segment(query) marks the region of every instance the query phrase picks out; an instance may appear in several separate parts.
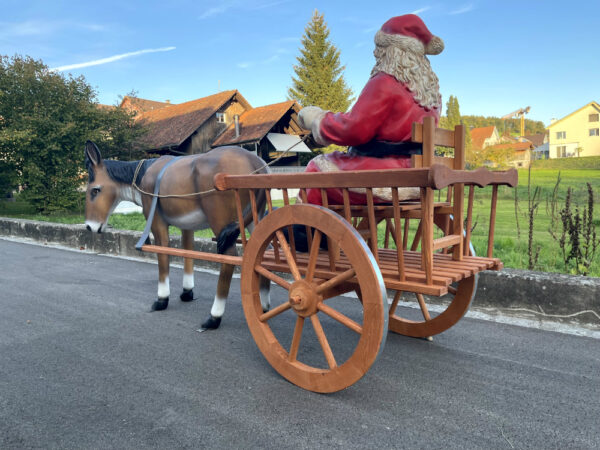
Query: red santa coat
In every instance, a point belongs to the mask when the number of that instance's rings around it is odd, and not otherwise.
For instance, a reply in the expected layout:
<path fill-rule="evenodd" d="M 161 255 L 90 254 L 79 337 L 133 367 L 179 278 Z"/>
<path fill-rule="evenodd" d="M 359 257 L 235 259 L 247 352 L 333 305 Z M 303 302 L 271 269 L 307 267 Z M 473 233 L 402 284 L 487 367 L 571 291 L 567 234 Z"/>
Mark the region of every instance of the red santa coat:
<path fill-rule="evenodd" d="M 417 103 L 407 86 L 389 74 L 380 72 L 369 80 L 365 86 L 352 110 L 348 113 L 326 113 L 319 126 L 321 136 L 326 140 L 337 145 L 352 146 L 364 144 L 372 140 L 394 142 L 410 141 L 413 122 L 423 122 L 423 117 L 430 116 L 436 118 L 436 125 L 439 118 L 439 108 L 427 109 Z"/>
<path fill-rule="evenodd" d="M 430 109 L 419 105 L 406 85 L 391 75 L 381 72 L 369 80 L 351 111 L 347 113 L 327 113 L 322 119 L 318 127 L 322 140 L 345 146 L 356 146 L 372 141 L 403 142 L 411 140 L 412 122 L 423 122 L 423 118 L 427 116 L 435 117 L 436 125 L 439 119 L 439 108 Z M 349 155 L 340 152 L 319 156 L 327 161 L 313 159 L 307 166 L 307 172 L 318 172 L 329 166 L 328 170 L 362 170 L 404 168 L 410 167 L 410 156 L 392 156 L 384 158 L 377 158 L 365 156 Z M 340 203 L 342 198 L 341 190 L 328 189 L 328 200 L 332 203 Z M 321 204 L 321 196 L 318 190 L 308 189 L 308 199 L 310 203 Z M 352 203 L 365 203 L 364 195 L 354 193 L 351 197 Z"/>

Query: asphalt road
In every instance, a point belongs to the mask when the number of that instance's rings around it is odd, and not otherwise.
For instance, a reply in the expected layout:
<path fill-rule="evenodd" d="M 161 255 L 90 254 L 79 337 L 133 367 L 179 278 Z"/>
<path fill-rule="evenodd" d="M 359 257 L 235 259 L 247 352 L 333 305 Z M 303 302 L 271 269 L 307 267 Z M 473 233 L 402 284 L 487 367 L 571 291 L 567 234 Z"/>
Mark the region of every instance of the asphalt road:
<path fill-rule="evenodd" d="M 464 448 L 600 448 L 600 341 L 592 339 L 466 318 L 431 342 L 389 334 L 384 352 L 363 379 L 344 391 L 326 396 L 307 392 L 285 381 L 266 363 L 249 334 L 240 304 L 239 279 L 234 280 L 225 318 L 219 331 L 200 333 L 195 331 L 209 312 L 217 277 L 207 273 L 196 273 L 196 303 L 181 303 L 174 294 L 167 312 L 148 313 L 156 291 L 156 265 L 0 240 L 0 448 Z M 181 269 L 172 269 L 172 294 L 180 293 Z"/>

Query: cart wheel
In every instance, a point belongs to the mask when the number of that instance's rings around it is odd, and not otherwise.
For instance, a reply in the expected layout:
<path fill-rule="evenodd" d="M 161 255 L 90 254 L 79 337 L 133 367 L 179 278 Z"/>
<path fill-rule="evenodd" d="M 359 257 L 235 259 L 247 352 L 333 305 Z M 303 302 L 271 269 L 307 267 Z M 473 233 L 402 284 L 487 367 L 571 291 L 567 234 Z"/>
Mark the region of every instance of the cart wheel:
<path fill-rule="evenodd" d="M 430 337 L 445 331 L 454 325 L 465 315 L 468 310 L 475 292 L 477 284 L 477 276 L 473 275 L 468 278 L 462 280 L 449 286 L 449 303 L 446 309 L 437 315 L 430 313 L 423 294 L 413 294 L 416 298 L 423 317 L 421 320 L 412 320 L 399 316 L 394 311 L 390 311 L 389 322 L 389 330 L 396 333 L 412 337 Z M 395 297 L 391 309 L 396 309 L 397 301 Z M 401 292 L 397 292 L 396 296 L 399 296 Z"/>
<path fill-rule="evenodd" d="M 365 374 L 383 349 L 387 333 L 388 317 L 385 286 L 379 269 L 370 250 L 357 232 L 340 216 L 324 208 L 315 205 L 301 204 L 281 208 L 269 213 L 255 228 L 244 252 L 241 281 L 242 302 L 248 326 L 259 349 L 275 370 L 292 383 L 311 391 L 325 393 L 336 392 L 353 384 Z M 283 230 L 295 224 L 304 225 L 314 229 L 309 252 L 293 255 Z M 286 296 L 280 304 L 276 305 L 279 294 L 273 291 L 272 300 L 276 304 L 264 314 L 260 300 L 259 276 L 264 276 L 285 289 Z M 360 287 L 364 299 L 362 304 L 350 298 L 327 299 L 333 295 L 352 290 L 357 283 Z M 335 270 L 331 270 L 329 252 L 319 248 L 326 238 L 339 256 Z M 283 279 L 277 272 L 290 272 L 294 281 Z M 274 261 L 274 251 L 280 254 L 280 266 Z M 310 322 L 312 326 L 306 326 L 305 321 Z"/>
<path fill-rule="evenodd" d="M 449 286 L 447 297 L 448 301 L 448 308 L 436 315 L 429 312 L 425 297 L 421 294 L 413 294 L 420 310 L 421 320 L 412 320 L 398 316 L 395 312 L 398 299 L 401 293 L 397 292 L 390 309 L 389 330 L 396 333 L 412 337 L 430 337 L 445 331 L 457 323 L 468 311 L 475 296 L 479 274 L 475 274 Z M 434 222 L 440 229 L 444 230 L 444 220 L 442 216 L 435 215 Z M 474 248 L 470 244 L 469 255 L 476 256 Z M 449 226 L 452 230 L 452 219 L 450 215 Z"/>

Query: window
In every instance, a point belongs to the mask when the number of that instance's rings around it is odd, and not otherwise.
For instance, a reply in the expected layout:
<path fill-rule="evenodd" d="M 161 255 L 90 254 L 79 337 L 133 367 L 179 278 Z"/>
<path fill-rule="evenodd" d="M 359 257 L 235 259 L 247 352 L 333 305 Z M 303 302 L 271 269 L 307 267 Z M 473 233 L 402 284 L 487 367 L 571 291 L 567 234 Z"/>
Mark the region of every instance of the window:
<path fill-rule="evenodd" d="M 597 113 L 595 114 L 589 114 L 589 122 L 598 122 L 599 120 L 599 114 Z"/>
<path fill-rule="evenodd" d="M 566 139 L 566 131 L 560 131 L 556 133 L 556 139 Z"/>
<path fill-rule="evenodd" d="M 217 122 L 220 123 L 226 123 L 226 115 L 225 113 L 217 112 L 216 114 Z"/>
<path fill-rule="evenodd" d="M 593 129 L 589 129 L 589 136 L 599 136 L 600 134 L 599 132 L 600 130 L 599 128 L 591 128 Z"/>
<path fill-rule="evenodd" d="M 557 146 L 557 157 L 562 158 L 566 157 L 566 146 Z"/>

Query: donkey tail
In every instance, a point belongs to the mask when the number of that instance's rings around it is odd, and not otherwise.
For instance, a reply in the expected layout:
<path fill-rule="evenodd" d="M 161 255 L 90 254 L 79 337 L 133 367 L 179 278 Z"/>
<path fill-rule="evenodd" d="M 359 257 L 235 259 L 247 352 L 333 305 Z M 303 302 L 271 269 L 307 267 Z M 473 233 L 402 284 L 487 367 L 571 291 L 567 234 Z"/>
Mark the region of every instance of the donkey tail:
<path fill-rule="evenodd" d="M 239 228 L 239 224 L 236 222 L 232 222 L 227 225 L 222 229 L 217 238 L 217 252 L 220 254 L 224 254 L 225 251 L 235 244 L 240 232 Z"/>

